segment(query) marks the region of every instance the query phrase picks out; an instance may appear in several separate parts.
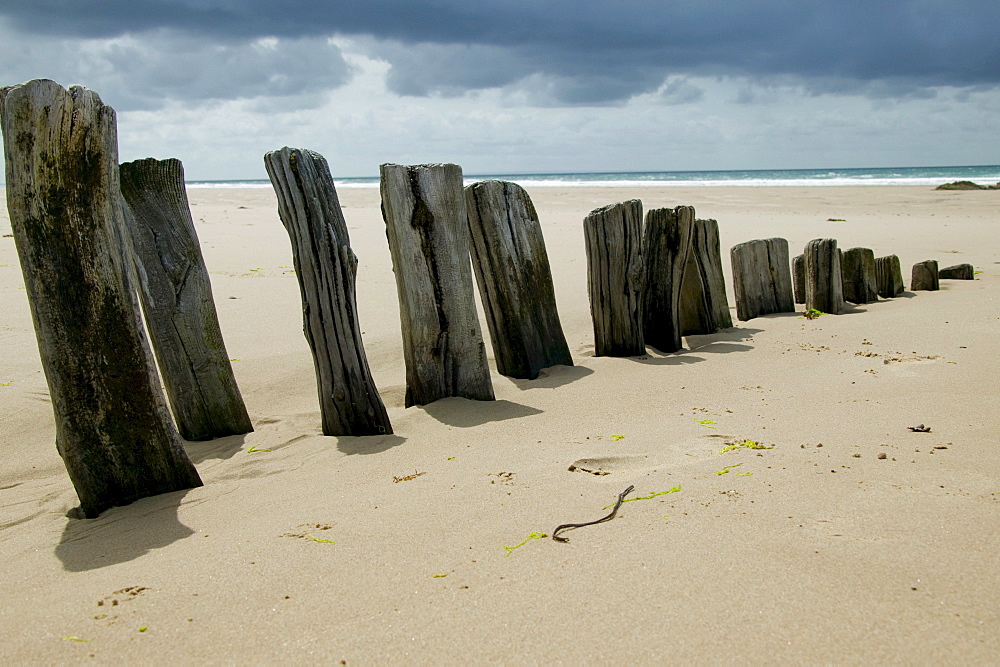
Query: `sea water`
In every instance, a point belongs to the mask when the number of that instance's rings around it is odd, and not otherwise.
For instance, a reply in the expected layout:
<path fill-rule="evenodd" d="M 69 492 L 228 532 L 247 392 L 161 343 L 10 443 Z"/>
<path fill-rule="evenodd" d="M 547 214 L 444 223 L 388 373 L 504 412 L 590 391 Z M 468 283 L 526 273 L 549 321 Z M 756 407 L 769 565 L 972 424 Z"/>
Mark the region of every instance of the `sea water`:
<path fill-rule="evenodd" d="M 526 187 L 620 187 L 687 186 L 822 186 L 891 185 L 937 185 L 965 179 L 987 186 L 1000 182 L 1000 165 L 981 166 L 813 169 L 704 171 L 670 171 L 520 174 L 465 174 L 465 185 L 491 179 L 511 181 Z M 229 188 L 271 188 L 269 180 L 201 180 L 187 182 L 188 187 Z M 333 177 L 337 188 L 378 188 L 379 177 Z"/>

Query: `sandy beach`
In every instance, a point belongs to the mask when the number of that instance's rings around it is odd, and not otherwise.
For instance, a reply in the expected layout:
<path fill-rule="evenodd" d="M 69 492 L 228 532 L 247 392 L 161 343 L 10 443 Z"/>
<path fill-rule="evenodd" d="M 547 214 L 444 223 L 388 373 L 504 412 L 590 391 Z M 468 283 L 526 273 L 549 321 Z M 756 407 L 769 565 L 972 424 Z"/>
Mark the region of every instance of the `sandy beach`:
<path fill-rule="evenodd" d="M 544 231 L 563 326 L 575 366 L 550 368 L 532 382 L 492 374 L 496 402 L 450 399 L 404 410 L 404 371 L 396 290 L 376 188 L 338 191 L 359 265 L 358 304 L 368 359 L 396 433 L 392 436 L 324 438 L 288 236 L 277 218 L 275 194 L 269 189 L 191 189 L 189 194 L 229 355 L 256 431 L 251 434 L 186 445 L 205 486 L 140 501 L 88 521 L 66 518 L 78 500 L 55 448 L 53 420 L 6 208 L 0 214 L 0 554 L 0 655 L 6 663 L 390 663 L 655 663 L 995 663 L 1000 655 L 1000 407 L 1000 257 L 997 192 L 939 192 L 924 186 L 853 187 L 529 188 Z M 944 281 L 938 292 L 915 292 L 810 320 L 800 312 L 757 318 L 712 335 L 689 337 L 680 353 L 629 358 L 594 357 L 581 220 L 596 207 L 633 198 L 647 209 L 685 204 L 719 223 L 730 307 L 735 307 L 728 253 L 739 242 L 779 235 L 797 255 L 810 239 L 825 237 L 900 257 L 906 284 L 914 262 L 935 258 L 941 266 L 969 262 L 980 272 L 974 281 Z M 629 484 L 636 489 L 615 520 L 566 533 L 569 543 L 527 538 L 563 523 L 598 519 Z M 767 449 L 727 448 L 750 439 Z"/>

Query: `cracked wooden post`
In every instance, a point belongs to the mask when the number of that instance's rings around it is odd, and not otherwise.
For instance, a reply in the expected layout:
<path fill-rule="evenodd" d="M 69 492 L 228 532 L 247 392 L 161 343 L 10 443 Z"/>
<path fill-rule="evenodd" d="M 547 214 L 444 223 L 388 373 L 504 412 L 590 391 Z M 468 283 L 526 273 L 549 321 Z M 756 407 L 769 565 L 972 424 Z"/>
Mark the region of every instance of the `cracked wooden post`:
<path fill-rule="evenodd" d="M 584 220 L 584 226 L 588 271 L 588 288 L 595 338 L 595 356 L 636 356 L 645 354 L 642 299 L 644 271 L 641 251 L 642 239 L 642 204 L 638 199 L 593 210 Z"/>
<path fill-rule="evenodd" d="M 843 278 L 841 266 L 841 254 L 835 239 L 814 239 L 807 244 L 804 253 L 805 258 L 806 310 L 819 310 L 824 313 L 837 314 L 843 311 L 845 304 L 843 289 Z"/>
<path fill-rule="evenodd" d="M 652 209 L 646 213 L 643 245 L 642 249 L 645 271 L 643 298 L 643 325 L 644 342 L 662 352 L 673 352 L 682 349 L 682 331 L 680 313 L 681 289 L 691 250 L 694 230 L 695 212 L 692 206 L 679 206 L 672 209 L 668 208 Z"/>
<path fill-rule="evenodd" d="M 911 275 L 911 283 L 910 287 L 911 291 L 936 291 L 940 289 L 938 270 L 938 262 L 935 260 L 927 260 L 913 264 Z"/>
<path fill-rule="evenodd" d="M 170 418 L 149 347 L 143 334 L 138 304 L 126 261 L 131 250 L 123 246 L 125 235 L 117 153 L 116 114 L 94 91 L 76 85 L 67 90 L 50 80 L 36 80 L 0 90 L 0 111 L 6 159 L 6 189 L 8 208 L 55 418 L 56 444 L 81 502 L 80 511 L 86 518 L 145 497 L 200 486 L 201 481 Z"/>
<path fill-rule="evenodd" d="M 682 281 L 680 303 L 681 335 L 711 334 L 719 330 L 732 327 L 732 319 L 728 303 L 721 254 L 718 223 L 713 219 L 696 219 L 693 226 L 692 245 Z"/>
<path fill-rule="evenodd" d="M 306 150 L 285 147 L 264 155 L 265 166 L 277 196 L 279 217 L 290 237 L 296 276 L 299 284 L 303 313 L 303 331 L 312 352 L 320 406 L 323 435 L 331 436 L 360 436 L 392 433 L 390 421 L 369 369 L 357 316 L 355 284 L 358 260 L 351 249 L 348 232 L 327 162 L 320 154 Z"/>
<path fill-rule="evenodd" d="M 179 431 L 186 440 L 205 440 L 229 435 L 250 433 L 253 428 L 237 385 L 219 325 L 208 273 L 206 269 L 186 196 L 183 168 L 178 159 L 157 160 L 149 158 L 120 165 L 121 191 L 126 203 L 126 224 L 134 247 L 140 299 L 152 345 L 161 369 L 161 375 Z"/>
<path fill-rule="evenodd" d="M 738 244 L 731 249 L 731 259 L 738 320 L 746 321 L 766 314 L 795 311 L 787 241 L 781 237 L 754 240 Z"/>
<path fill-rule="evenodd" d="M 428 404 L 441 398 L 456 396 L 479 400 L 495 400 L 475 302 L 470 256 L 469 228 L 461 168 L 453 164 L 406 165 L 384 164 L 380 166 L 382 207 L 395 275 L 399 300 L 407 384 L 405 406 Z"/>
<path fill-rule="evenodd" d="M 793 289 L 795 304 L 805 304 L 805 256 L 801 254 L 794 257 L 792 261 Z"/>
<path fill-rule="evenodd" d="M 844 251 L 842 259 L 843 292 L 845 300 L 857 304 L 876 302 L 878 298 L 875 255 L 871 249 L 856 247 Z"/>
<path fill-rule="evenodd" d="M 901 266 L 898 256 L 892 255 L 876 258 L 876 276 L 877 292 L 880 297 L 885 298 L 893 298 L 903 293 L 905 289 L 901 272 Z"/>
<path fill-rule="evenodd" d="M 464 189 L 471 237 L 472 262 L 486 318 L 498 371 L 503 375 L 523 379 L 536 379 L 543 368 L 557 364 L 573 366 L 572 360 L 558 316 L 550 268 L 540 224 L 530 197 L 518 184 L 493 180 L 472 184 Z"/>

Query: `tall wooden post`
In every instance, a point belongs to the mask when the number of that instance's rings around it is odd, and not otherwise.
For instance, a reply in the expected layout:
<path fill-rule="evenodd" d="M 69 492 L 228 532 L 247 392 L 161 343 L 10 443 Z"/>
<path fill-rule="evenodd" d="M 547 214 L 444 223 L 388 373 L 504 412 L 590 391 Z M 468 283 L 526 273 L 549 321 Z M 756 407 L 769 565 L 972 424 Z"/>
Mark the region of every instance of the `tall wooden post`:
<path fill-rule="evenodd" d="M 428 404 L 441 398 L 456 396 L 479 400 L 495 400 L 480 326 L 475 307 L 469 243 L 469 230 L 461 167 L 453 164 L 436 164 L 412 166 L 384 164 L 380 168 L 382 205 L 399 297 L 407 383 L 405 406 Z"/>
<path fill-rule="evenodd" d="M 198 486 L 202 484 L 170 419 L 150 351 L 143 335 L 138 304 L 125 261 L 131 251 L 121 246 L 125 236 L 119 178 L 115 112 L 92 91 L 75 85 L 67 90 L 50 80 L 37 80 L 0 90 L 0 114 L 6 159 L 6 191 L 11 221 L 56 422 L 56 445 L 80 499 L 82 515 L 93 518 L 105 510 L 149 496 Z"/>
<path fill-rule="evenodd" d="M 843 279 L 841 265 L 841 253 L 834 238 L 814 239 L 807 244 L 804 251 L 806 302 L 806 308 L 836 315 L 844 310 L 845 304 L 843 292 Z"/>
<path fill-rule="evenodd" d="M 803 253 L 795 256 L 792 260 L 793 290 L 795 304 L 805 304 L 805 257 Z"/>
<path fill-rule="evenodd" d="M 876 258 L 876 279 L 878 295 L 883 298 L 893 298 L 903 293 L 905 289 L 902 276 L 900 262 L 898 256 L 892 255 Z"/>
<path fill-rule="evenodd" d="M 644 272 L 642 250 L 642 205 L 640 200 L 631 200 L 594 210 L 584 220 L 585 243 L 588 266 L 588 290 L 595 336 L 595 356 L 637 356 L 645 354 L 642 299 Z"/>
<path fill-rule="evenodd" d="M 324 435 L 374 435 L 392 433 L 387 413 L 369 370 L 357 315 L 355 286 L 358 261 L 351 248 L 346 221 L 343 216 L 328 165 L 322 155 L 311 151 L 285 147 L 264 156 L 265 166 L 277 196 L 279 216 L 290 237 L 303 308 L 303 331 L 312 352 Z"/>
<path fill-rule="evenodd" d="M 472 262 L 481 299 L 484 307 L 498 371 L 504 376 L 534 380 L 543 368 L 558 364 L 572 366 L 572 359 L 560 324 L 547 254 L 540 224 L 530 197 L 518 184 L 492 180 L 473 184 L 465 188 L 466 201 L 471 237 Z"/>
<path fill-rule="evenodd" d="M 713 219 L 696 219 L 693 226 L 692 245 L 681 286 L 680 312 L 682 335 L 710 334 L 719 330 L 732 327 L 732 319 L 728 303 L 721 254 L 718 223 Z"/>
<path fill-rule="evenodd" d="M 158 160 L 149 158 L 120 165 L 121 191 L 127 205 L 126 224 L 134 246 L 139 280 L 139 294 L 152 344 L 161 368 L 162 379 L 181 435 L 188 440 L 202 440 L 251 432 L 253 428 L 238 388 L 219 325 L 208 273 L 205 266 L 185 191 L 183 166 L 178 159 Z"/>
<path fill-rule="evenodd" d="M 682 349 L 682 331 L 680 313 L 681 289 L 691 250 L 694 231 L 695 213 L 694 208 L 689 206 L 679 206 L 673 209 L 668 208 L 652 209 L 646 213 L 643 248 L 645 272 L 643 302 L 644 342 L 662 352 L 672 352 Z"/>
<path fill-rule="evenodd" d="M 871 249 L 856 247 L 844 251 L 842 259 L 843 290 L 845 300 L 857 304 L 864 304 L 878 301 L 875 255 Z"/>
<path fill-rule="evenodd" d="M 754 240 L 738 244 L 731 249 L 731 259 L 738 320 L 746 321 L 765 314 L 795 311 L 787 241 L 781 237 Z"/>

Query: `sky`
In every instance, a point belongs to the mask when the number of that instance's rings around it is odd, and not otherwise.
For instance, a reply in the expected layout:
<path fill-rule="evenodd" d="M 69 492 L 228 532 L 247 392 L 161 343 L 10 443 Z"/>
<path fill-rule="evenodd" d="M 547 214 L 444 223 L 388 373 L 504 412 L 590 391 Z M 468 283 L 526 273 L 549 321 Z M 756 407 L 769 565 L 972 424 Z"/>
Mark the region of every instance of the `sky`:
<path fill-rule="evenodd" d="M 178 157 L 189 179 L 264 179 L 263 153 L 288 145 L 322 152 L 336 177 L 375 176 L 381 163 L 455 162 L 468 174 L 983 165 L 1000 164 L 1000 0 L 975 0 L 356 0 L 0 0 L 0 85 L 10 85 L 40 77 L 89 87 L 118 112 L 120 160 Z"/>

